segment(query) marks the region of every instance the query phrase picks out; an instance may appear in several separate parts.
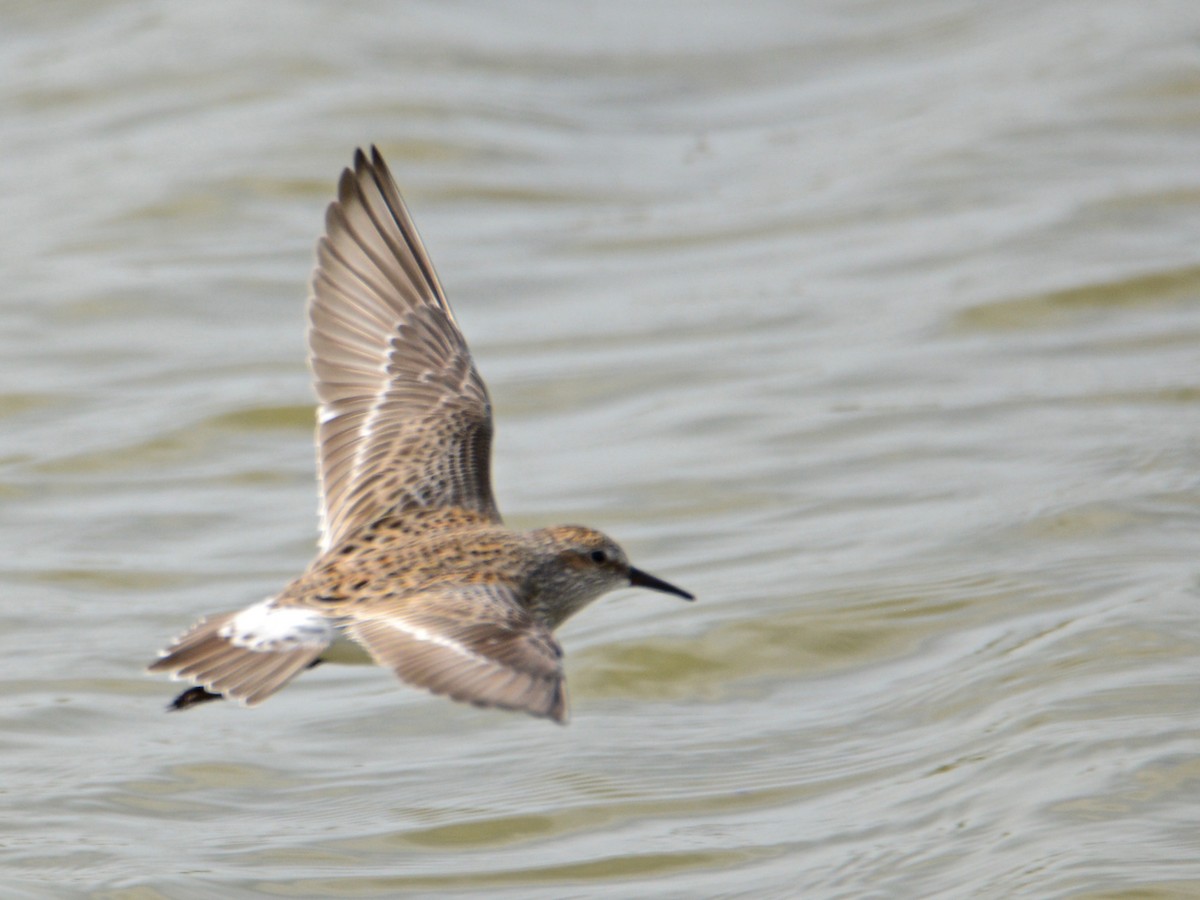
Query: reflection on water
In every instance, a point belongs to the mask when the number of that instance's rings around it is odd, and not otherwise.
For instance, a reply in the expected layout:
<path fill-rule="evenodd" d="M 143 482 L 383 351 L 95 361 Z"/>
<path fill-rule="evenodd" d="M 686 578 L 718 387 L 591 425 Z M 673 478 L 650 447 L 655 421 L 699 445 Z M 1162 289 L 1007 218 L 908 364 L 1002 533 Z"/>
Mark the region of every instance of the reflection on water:
<path fill-rule="evenodd" d="M 15 8 L 7 33 L 5 216 L 0 461 L 8 592 L 3 631 L 7 896 L 195 897 L 463 894 L 526 896 L 1198 896 L 1196 721 L 1197 347 L 1200 335 L 1195 148 L 1200 129 L 1191 4 L 1052 3 L 998 14 L 972 3 L 856 5 L 617 3 L 596 7 L 313 4 L 284 11 L 228 1 L 215 13 L 114 4 Z M 310 404 L 303 343 L 305 283 L 324 206 L 355 145 L 377 140 L 399 176 L 497 404 L 497 497 L 514 526 L 585 520 L 618 537 L 649 569 L 698 593 L 693 607 L 630 594 L 610 597 L 564 628 L 574 719 L 568 728 L 431 700 L 372 669 L 317 671 L 260 709 L 163 714 L 171 688 L 140 673 L 163 639 L 206 611 L 241 606 L 276 589 L 305 563 L 316 535 Z"/>

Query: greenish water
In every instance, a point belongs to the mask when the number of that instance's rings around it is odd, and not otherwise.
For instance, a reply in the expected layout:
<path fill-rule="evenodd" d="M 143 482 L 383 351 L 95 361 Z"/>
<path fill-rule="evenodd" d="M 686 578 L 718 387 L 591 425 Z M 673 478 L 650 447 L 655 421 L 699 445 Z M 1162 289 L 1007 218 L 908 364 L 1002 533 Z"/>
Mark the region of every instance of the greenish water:
<path fill-rule="evenodd" d="M 1200 532 L 1200 21 L 1192 3 L 663 3 L 600 4 L 7 4 L 0 46 L 5 131 L 0 256 L 8 290 L 0 309 L 0 521 L 6 601 L 0 608 L 0 879 L 5 897 L 195 898 L 208 897 L 1185 897 L 1200 896 L 1200 718 L 1197 536 Z M 378 142 L 401 182 L 496 403 L 496 495 L 514 526 L 582 521 L 615 535 L 642 566 L 698 594 L 696 605 L 631 592 L 605 599 L 562 630 L 574 713 L 570 727 L 458 706 L 396 685 L 383 670 L 321 668 L 260 708 L 163 713 L 173 687 L 140 672 L 164 641 L 201 613 L 250 603 L 277 589 L 307 563 L 317 528 L 302 304 L 324 207 L 355 145 Z"/>

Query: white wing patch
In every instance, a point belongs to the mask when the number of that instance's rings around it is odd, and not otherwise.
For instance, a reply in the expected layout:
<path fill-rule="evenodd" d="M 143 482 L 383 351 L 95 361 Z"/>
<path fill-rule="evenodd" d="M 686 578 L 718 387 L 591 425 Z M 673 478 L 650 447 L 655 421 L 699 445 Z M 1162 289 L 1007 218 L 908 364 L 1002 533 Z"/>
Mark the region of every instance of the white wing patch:
<path fill-rule="evenodd" d="M 386 624 L 418 640 L 424 641 L 445 648 L 465 657 L 491 664 L 496 662 L 487 657 L 475 652 L 461 642 L 421 627 L 412 624 L 402 619 L 390 618 L 386 620 Z"/>
<path fill-rule="evenodd" d="M 294 607 L 278 607 L 272 598 L 244 609 L 218 630 L 218 635 L 237 647 L 263 653 L 288 651 L 303 648 L 322 648 L 328 645 L 337 634 L 333 620 L 315 611 Z"/>

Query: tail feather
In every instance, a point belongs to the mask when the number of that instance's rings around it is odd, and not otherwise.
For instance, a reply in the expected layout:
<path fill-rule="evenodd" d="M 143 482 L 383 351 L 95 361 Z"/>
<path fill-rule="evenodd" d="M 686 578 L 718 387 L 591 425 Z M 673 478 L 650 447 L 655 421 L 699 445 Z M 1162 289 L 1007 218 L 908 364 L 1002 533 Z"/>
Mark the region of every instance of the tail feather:
<path fill-rule="evenodd" d="M 310 667 L 316 660 L 316 654 L 277 654 L 283 657 L 275 666 L 269 669 L 251 673 L 238 684 L 236 690 L 245 692 L 245 703 L 249 706 L 256 705 L 280 689 L 301 671 Z"/>
<path fill-rule="evenodd" d="M 228 676 L 243 664 L 249 664 L 254 661 L 245 659 L 245 652 L 218 639 L 211 642 L 203 648 L 206 652 L 201 658 L 196 658 L 195 652 L 191 652 L 176 661 L 177 665 L 175 674 L 182 678 L 188 678 L 201 682 L 213 677 L 214 673 L 221 672 Z"/>
<path fill-rule="evenodd" d="M 190 682 L 209 696 L 202 695 L 193 688 L 181 695 L 171 708 L 180 709 L 220 696 L 251 706 L 258 704 L 280 689 L 301 671 L 313 665 L 328 644 L 317 641 L 265 645 L 248 642 L 237 628 L 237 611 L 206 617 L 179 638 L 147 670 L 151 672 L 169 674 L 173 679 Z"/>
<path fill-rule="evenodd" d="M 219 691 L 224 694 L 233 692 L 245 679 L 252 678 L 267 665 L 273 664 L 274 660 L 262 654 L 231 648 L 231 650 L 207 661 L 201 666 L 193 666 L 180 670 L 179 676 Z"/>

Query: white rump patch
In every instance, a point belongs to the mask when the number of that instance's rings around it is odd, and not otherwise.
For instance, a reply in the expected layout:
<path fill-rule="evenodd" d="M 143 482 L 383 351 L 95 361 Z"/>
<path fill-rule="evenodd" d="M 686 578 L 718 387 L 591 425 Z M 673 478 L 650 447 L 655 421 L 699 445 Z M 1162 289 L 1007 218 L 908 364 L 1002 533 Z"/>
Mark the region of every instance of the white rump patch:
<path fill-rule="evenodd" d="M 333 640 L 336 631 L 333 621 L 315 611 L 296 607 L 278 607 L 271 598 L 245 609 L 219 629 L 219 636 L 230 641 L 235 646 L 259 652 L 282 652 L 303 648 L 324 648 Z"/>

